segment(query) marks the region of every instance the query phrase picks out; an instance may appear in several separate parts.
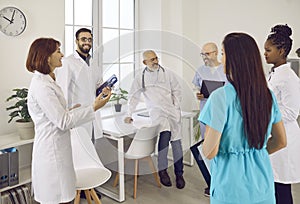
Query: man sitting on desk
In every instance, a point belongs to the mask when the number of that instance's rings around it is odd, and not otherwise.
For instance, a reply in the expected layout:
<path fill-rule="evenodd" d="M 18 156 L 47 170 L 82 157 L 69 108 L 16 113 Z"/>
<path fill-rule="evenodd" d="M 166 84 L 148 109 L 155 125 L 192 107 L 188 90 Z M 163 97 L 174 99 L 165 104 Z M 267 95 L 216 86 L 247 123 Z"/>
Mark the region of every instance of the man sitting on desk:
<path fill-rule="evenodd" d="M 128 110 L 128 117 L 125 118 L 125 122 L 129 123 L 133 121 L 132 117 L 132 113 L 136 108 L 137 104 L 139 103 L 141 94 L 143 94 L 151 120 L 160 124 L 159 129 L 160 135 L 158 145 L 158 165 L 160 181 L 164 186 L 173 186 L 167 171 L 168 165 L 168 158 L 167 158 L 170 140 L 172 146 L 174 165 L 174 170 L 176 177 L 176 187 L 181 190 L 185 185 L 185 181 L 183 177 L 183 154 L 181 140 L 182 137 L 181 132 L 181 112 L 180 108 L 181 94 L 181 88 L 176 78 L 174 73 L 160 66 L 158 62 L 158 58 L 155 52 L 151 50 L 148 50 L 143 53 L 143 62 L 146 66 L 135 78 L 129 91 Z"/>

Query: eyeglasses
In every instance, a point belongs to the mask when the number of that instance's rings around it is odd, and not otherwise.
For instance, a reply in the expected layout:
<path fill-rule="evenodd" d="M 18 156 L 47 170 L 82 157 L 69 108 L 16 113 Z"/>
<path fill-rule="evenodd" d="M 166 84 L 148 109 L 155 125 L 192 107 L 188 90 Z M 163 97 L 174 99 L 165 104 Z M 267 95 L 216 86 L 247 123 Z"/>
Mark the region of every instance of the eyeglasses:
<path fill-rule="evenodd" d="M 156 60 L 158 61 L 160 59 L 157 57 L 155 57 L 153 58 L 147 60 L 153 62 Z"/>
<path fill-rule="evenodd" d="M 206 57 L 215 52 L 217 51 L 212 51 L 210 52 L 201 53 L 199 54 L 203 57 Z"/>
<path fill-rule="evenodd" d="M 92 42 L 93 40 L 94 39 L 90 38 L 83 37 L 79 39 L 83 42 Z"/>

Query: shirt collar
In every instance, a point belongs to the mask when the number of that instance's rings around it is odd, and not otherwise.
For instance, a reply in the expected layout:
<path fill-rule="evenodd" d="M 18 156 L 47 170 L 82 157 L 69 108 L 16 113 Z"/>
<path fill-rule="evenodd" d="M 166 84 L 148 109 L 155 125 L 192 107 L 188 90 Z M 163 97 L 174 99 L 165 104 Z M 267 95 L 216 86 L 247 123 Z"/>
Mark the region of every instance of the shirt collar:
<path fill-rule="evenodd" d="M 271 72 L 277 72 L 277 73 L 282 71 L 288 67 L 288 64 L 286 63 L 284 64 L 283 64 L 275 68 L 271 68 Z"/>
<path fill-rule="evenodd" d="M 284 64 L 283 64 L 275 68 L 272 67 L 270 73 L 269 71 L 268 81 L 270 81 L 273 76 L 274 76 L 274 75 L 276 71 L 276 75 L 281 74 L 279 73 L 287 69 L 289 65 L 286 63 Z"/>
<path fill-rule="evenodd" d="M 48 74 L 44 74 L 36 70 L 34 72 L 34 76 L 40 77 L 44 79 L 43 80 L 47 81 L 51 83 L 55 83 L 55 80 Z"/>
<path fill-rule="evenodd" d="M 88 64 L 86 65 L 90 65 L 90 62 L 91 56 L 89 53 L 87 57 L 81 54 L 76 50 L 76 53 Z"/>

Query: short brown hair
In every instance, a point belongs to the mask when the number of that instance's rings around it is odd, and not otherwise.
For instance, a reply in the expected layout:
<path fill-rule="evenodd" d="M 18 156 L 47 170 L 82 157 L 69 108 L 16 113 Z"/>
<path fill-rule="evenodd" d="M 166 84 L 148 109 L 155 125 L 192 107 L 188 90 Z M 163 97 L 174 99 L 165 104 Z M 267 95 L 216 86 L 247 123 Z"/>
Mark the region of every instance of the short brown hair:
<path fill-rule="evenodd" d="M 78 38 L 80 33 L 85 32 L 86 32 L 90 33 L 93 37 L 92 32 L 90 29 L 85 28 L 81 28 L 78 30 L 77 31 L 75 35 L 76 39 L 79 40 Z"/>
<path fill-rule="evenodd" d="M 49 74 L 51 71 L 48 62 L 48 58 L 56 51 L 57 47 L 61 45 L 62 44 L 58 41 L 52 38 L 40 38 L 38 39 L 37 39 L 31 44 L 27 58 L 26 65 L 28 71 L 33 72 L 36 70 L 44 74 Z"/>

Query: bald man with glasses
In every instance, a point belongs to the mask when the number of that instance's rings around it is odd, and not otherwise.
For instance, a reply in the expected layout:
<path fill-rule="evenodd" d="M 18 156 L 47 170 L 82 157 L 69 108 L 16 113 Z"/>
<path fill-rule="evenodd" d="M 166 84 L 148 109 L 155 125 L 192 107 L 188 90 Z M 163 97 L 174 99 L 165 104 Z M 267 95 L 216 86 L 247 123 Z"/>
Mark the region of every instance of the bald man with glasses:
<path fill-rule="evenodd" d="M 209 43 L 204 44 L 201 51 L 200 56 L 202 57 L 204 64 L 197 69 L 194 76 L 192 83 L 194 84 L 195 88 L 197 91 L 196 96 L 199 101 L 200 99 L 200 113 L 203 108 L 207 100 L 208 99 L 203 97 L 205 96 L 200 92 L 203 80 L 218 81 L 228 82 L 227 81 L 226 76 L 224 72 L 223 66 L 220 61 L 219 63 L 218 56 L 218 48 L 216 44 L 212 42 L 207 42 Z M 200 130 L 202 138 L 204 140 L 205 125 L 201 123 L 200 124 Z M 204 192 L 205 196 L 209 196 L 209 188 L 210 184 L 208 183 L 207 182 L 208 187 L 206 188 Z"/>

